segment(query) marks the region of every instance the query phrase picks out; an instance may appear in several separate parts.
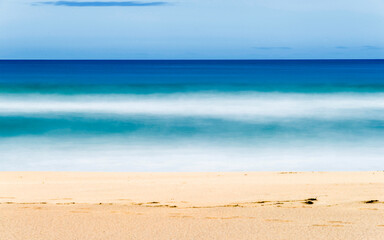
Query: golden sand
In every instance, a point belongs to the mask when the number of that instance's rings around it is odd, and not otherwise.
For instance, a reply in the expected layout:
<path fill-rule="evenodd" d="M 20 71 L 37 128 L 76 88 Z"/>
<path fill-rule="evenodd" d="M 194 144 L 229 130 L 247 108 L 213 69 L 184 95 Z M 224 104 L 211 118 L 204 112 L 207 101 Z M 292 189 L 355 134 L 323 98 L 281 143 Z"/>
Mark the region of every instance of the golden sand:
<path fill-rule="evenodd" d="M 245 172 L 223 173 L 84 173 L 62 172 L 0 172 L 0 239 L 9 240 L 18 239 L 27 240 L 121 239 L 162 239 L 166 240 L 179 239 L 312 239 L 384 239 L 384 172 Z"/>

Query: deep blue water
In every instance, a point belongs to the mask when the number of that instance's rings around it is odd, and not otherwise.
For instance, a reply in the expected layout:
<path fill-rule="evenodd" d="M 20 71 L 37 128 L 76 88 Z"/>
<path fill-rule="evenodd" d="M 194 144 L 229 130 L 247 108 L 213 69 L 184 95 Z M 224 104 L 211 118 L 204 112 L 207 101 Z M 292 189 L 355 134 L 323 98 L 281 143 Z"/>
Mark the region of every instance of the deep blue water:
<path fill-rule="evenodd" d="M 19 61 L 0 61 L 0 170 L 70 170 L 93 171 L 259 171 L 316 170 L 384 170 L 384 164 L 384 64 L 384 60 L 363 60 L 211 61 Z"/>

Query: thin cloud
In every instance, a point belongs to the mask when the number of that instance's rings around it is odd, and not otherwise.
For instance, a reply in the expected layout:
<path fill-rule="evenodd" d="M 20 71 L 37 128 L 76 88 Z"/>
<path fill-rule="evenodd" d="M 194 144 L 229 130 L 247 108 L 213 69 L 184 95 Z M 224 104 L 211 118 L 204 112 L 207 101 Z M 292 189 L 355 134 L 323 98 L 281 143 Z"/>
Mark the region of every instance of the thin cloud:
<path fill-rule="evenodd" d="M 165 2 L 147 2 L 125 1 L 121 2 L 115 1 L 94 2 L 90 2 L 68 1 L 47 1 L 45 2 L 39 2 L 38 5 L 50 5 L 57 6 L 78 7 L 136 7 L 155 6 L 159 6 L 166 5 L 169 3 Z"/>
<path fill-rule="evenodd" d="M 369 45 L 365 45 L 367 46 L 362 46 L 362 48 L 369 50 L 374 50 L 381 49 L 381 47 Z"/>
<path fill-rule="evenodd" d="M 254 47 L 254 49 L 261 50 L 289 50 L 293 48 L 289 47 Z"/>

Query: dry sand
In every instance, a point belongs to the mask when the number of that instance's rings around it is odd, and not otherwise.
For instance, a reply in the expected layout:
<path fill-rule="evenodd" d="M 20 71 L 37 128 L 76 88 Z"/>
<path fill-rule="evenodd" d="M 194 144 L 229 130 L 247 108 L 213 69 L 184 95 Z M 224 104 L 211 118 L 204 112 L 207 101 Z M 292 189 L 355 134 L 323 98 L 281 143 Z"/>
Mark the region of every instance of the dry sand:
<path fill-rule="evenodd" d="M 0 172 L 0 240 L 23 239 L 34 240 L 127 239 L 194 239 L 312 239 L 370 239 L 384 239 L 384 171 L 376 172 L 268 172 L 206 173 L 82 173 L 60 172 Z"/>

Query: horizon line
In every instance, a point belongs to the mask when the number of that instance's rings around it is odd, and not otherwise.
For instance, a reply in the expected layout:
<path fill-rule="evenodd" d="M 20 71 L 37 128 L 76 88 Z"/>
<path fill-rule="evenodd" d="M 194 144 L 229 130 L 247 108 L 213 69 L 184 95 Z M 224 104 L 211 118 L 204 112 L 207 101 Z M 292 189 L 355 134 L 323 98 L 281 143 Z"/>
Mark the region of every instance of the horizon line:
<path fill-rule="evenodd" d="M 67 58 L 69 59 L 40 58 L 42 59 L 36 58 L 10 58 L 8 59 L 4 58 L 0 58 L 0 61 L 337 61 L 346 60 L 350 61 L 361 60 L 384 60 L 384 58 L 296 58 L 287 58 L 277 59 L 279 58 L 273 59 L 240 59 L 242 58 L 236 59 L 214 59 L 216 58 L 208 59 L 204 58 L 200 59 L 176 59 L 178 58 L 172 59 L 120 59 L 108 58 L 104 59 L 100 58 L 83 58 L 79 59 L 73 58 L 75 59 Z"/>

